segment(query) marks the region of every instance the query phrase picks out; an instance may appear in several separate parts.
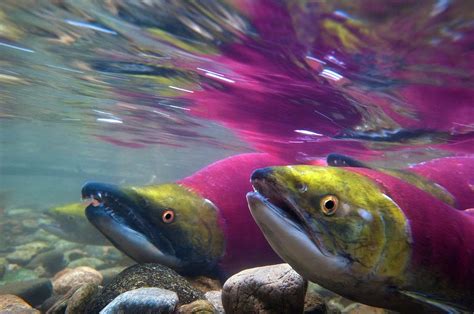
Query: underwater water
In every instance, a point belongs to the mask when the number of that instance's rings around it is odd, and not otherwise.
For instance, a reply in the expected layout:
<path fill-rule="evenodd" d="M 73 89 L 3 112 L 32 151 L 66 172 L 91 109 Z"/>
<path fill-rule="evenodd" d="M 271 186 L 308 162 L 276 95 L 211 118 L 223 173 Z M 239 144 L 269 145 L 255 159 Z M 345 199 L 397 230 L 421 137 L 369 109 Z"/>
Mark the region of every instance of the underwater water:
<path fill-rule="evenodd" d="M 282 164 L 317 164 L 332 153 L 349 156 L 365 164 L 399 169 L 437 158 L 453 156 L 470 156 L 474 151 L 474 2 L 466 0 L 407 1 L 393 0 L 213 1 L 109 0 L 70 1 L 66 0 L 16 1 L 3 0 L 0 7 L 0 286 L 27 280 L 49 279 L 66 267 L 89 266 L 110 276 L 143 257 L 142 252 L 133 253 L 131 248 L 164 241 L 153 231 L 132 243 L 109 234 L 110 244 L 85 216 L 84 210 L 91 203 L 81 199 L 107 192 L 124 200 L 117 210 L 120 222 L 133 229 L 142 226 L 136 222 L 125 222 L 130 207 L 137 206 L 133 193 L 155 197 L 164 193 L 186 209 L 196 201 L 180 190 L 148 191 L 141 187 L 179 181 L 218 160 L 243 153 L 265 153 L 279 160 L 268 164 L 257 162 L 253 155 L 231 167 L 223 166 L 186 181 L 182 185 L 193 187 L 223 211 L 211 195 L 222 196 L 225 206 L 241 206 L 248 216 L 245 193 L 250 191 L 250 173 L 257 168 Z M 266 256 L 252 255 L 265 250 L 267 245 L 262 235 L 252 234 L 254 226 L 247 231 L 237 228 L 239 237 L 216 229 L 209 248 L 198 248 L 193 258 L 206 251 L 205 262 L 172 267 L 184 274 L 194 274 L 225 277 L 247 266 L 267 264 Z M 249 254 L 244 258 L 237 253 L 217 262 L 213 259 L 234 244 Z M 463 175 L 469 187 L 463 195 L 473 200 L 474 173 L 466 169 Z M 264 242 L 251 249 L 244 247 L 240 233 Z M 179 243 L 187 243 L 189 229 L 172 229 Z M 204 208 L 197 213 L 207 221 L 222 221 Z M 91 181 L 113 184 L 113 188 L 97 184 L 80 193 L 84 184 Z M 39 297 L 28 303 L 39 308 L 46 298 Z M 188 247 L 163 249 L 175 252 L 192 250 Z M 148 261 L 161 252 L 150 251 L 144 260 Z M 118 227 L 113 231 L 126 235 L 129 229 Z M 222 265 L 217 276 L 214 268 L 202 265 Z M 170 206 L 160 205 L 158 214 Z M 97 214 L 91 208 L 89 218 Z M 167 237 L 171 248 L 175 243 Z M 130 193 L 129 186 L 138 187 Z"/>

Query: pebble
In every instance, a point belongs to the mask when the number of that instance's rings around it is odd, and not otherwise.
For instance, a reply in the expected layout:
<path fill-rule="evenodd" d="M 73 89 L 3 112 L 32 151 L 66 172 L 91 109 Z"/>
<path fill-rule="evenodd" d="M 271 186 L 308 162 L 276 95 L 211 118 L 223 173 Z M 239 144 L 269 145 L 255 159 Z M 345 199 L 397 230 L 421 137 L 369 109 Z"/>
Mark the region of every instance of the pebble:
<path fill-rule="evenodd" d="M 33 269 L 38 267 L 42 265 L 47 272 L 53 274 L 60 270 L 64 268 L 65 264 L 64 255 L 61 251 L 54 249 L 56 250 L 52 250 L 40 253 L 33 258 L 26 266 L 28 268 Z"/>
<path fill-rule="evenodd" d="M 34 241 L 29 243 L 17 246 L 14 251 L 6 256 L 6 258 L 9 262 L 24 265 L 28 263 L 34 256 L 49 249 L 49 245 L 47 243 L 38 241 Z"/>
<path fill-rule="evenodd" d="M 198 300 L 191 303 L 180 306 L 177 312 L 179 314 L 208 314 L 206 313 L 213 314 L 218 313 L 216 309 L 214 307 L 209 301 L 203 300 Z"/>
<path fill-rule="evenodd" d="M 167 267 L 159 264 L 136 264 L 126 269 L 116 276 L 88 305 L 86 309 L 87 313 L 97 313 L 115 298 L 122 293 L 132 290 L 144 287 L 153 287 L 165 289 L 176 292 L 179 298 L 180 305 L 190 303 L 198 299 L 204 299 L 202 292 L 192 287 L 188 281 L 174 271 Z"/>
<path fill-rule="evenodd" d="M 65 313 L 66 314 L 85 313 L 86 306 L 91 299 L 96 295 L 99 290 L 98 286 L 94 284 L 86 284 L 77 289 L 68 301 L 67 306 Z"/>
<path fill-rule="evenodd" d="M 83 257 L 70 262 L 68 265 L 69 268 L 73 268 L 83 266 L 87 266 L 96 269 L 100 269 L 105 267 L 103 266 L 107 266 L 105 262 L 97 258 L 93 257 Z"/>
<path fill-rule="evenodd" d="M 58 273 L 54 276 L 52 280 L 53 284 L 53 290 L 55 294 L 64 294 L 70 290 L 73 287 L 79 286 L 90 283 L 98 285 L 102 282 L 103 278 L 101 274 L 96 270 L 89 267 L 82 266 L 72 269 L 67 268 Z"/>
<path fill-rule="evenodd" d="M 0 287 L 0 294 L 10 294 L 15 295 L 20 297 L 30 304 L 34 306 L 39 305 L 52 295 L 52 282 L 48 279 L 43 278 L 39 279 L 25 281 L 21 281 L 10 283 Z"/>
<path fill-rule="evenodd" d="M 230 314 L 235 313 L 299 313 L 303 312 L 304 304 L 304 299 L 307 286 L 307 281 L 298 274 L 287 264 L 281 264 L 277 265 L 267 266 L 244 270 L 232 276 L 224 284 L 222 292 L 222 302 L 226 313 Z"/>
<path fill-rule="evenodd" d="M 165 289 L 155 288 L 140 288 L 133 290 L 127 291 L 119 295 L 100 312 L 100 314 L 108 314 L 121 313 L 125 314 L 130 313 L 174 313 L 178 302 L 178 297 L 176 293 Z"/>
<path fill-rule="evenodd" d="M 40 312 L 34 309 L 26 302 L 22 299 L 14 295 L 8 294 L 4 295 L 0 295 L 0 313 L 17 314 L 39 314 Z"/>
<path fill-rule="evenodd" d="M 221 290 L 222 286 L 219 280 L 218 280 L 203 276 L 199 276 L 195 277 L 191 277 L 193 278 L 186 277 L 186 278 L 191 284 L 195 288 L 200 290 L 205 293 L 206 292 L 216 290 Z"/>
<path fill-rule="evenodd" d="M 222 302 L 222 294 L 221 290 L 217 290 L 215 291 L 210 291 L 206 292 L 204 296 L 213 306 L 216 310 L 216 312 L 221 314 L 225 313 L 224 308 Z"/>

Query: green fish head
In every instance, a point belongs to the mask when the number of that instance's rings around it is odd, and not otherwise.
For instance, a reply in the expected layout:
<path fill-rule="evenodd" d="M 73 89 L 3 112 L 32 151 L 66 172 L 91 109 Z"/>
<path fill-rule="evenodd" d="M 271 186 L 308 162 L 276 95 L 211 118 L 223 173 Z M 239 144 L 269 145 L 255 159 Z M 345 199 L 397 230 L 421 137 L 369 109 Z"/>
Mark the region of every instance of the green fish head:
<path fill-rule="evenodd" d="M 220 224 L 217 209 L 212 203 L 186 188 L 178 184 L 167 184 L 139 187 L 122 187 L 101 183 L 87 183 L 83 188 L 82 193 L 84 198 L 92 198 L 92 203 L 86 208 L 86 214 L 90 222 L 100 231 L 118 248 L 136 261 L 141 263 L 150 262 L 161 263 L 182 273 L 192 275 L 212 272 L 224 252 L 224 237 Z"/>
<path fill-rule="evenodd" d="M 385 282 L 399 278 L 408 258 L 408 248 L 406 226 L 406 220 L 402 212 L 394 202 L 382 192 L 378 185 L 364 176 L 341 168 L 309 166 L 284 166 L 259 169 L 252 174 L 252 183 L 256 192 L 247 195 L 250 209 L 256 221 L 277 253 L 305 277 L 335 290 L 349 282 L 357 282 L 371 280 Z"/>

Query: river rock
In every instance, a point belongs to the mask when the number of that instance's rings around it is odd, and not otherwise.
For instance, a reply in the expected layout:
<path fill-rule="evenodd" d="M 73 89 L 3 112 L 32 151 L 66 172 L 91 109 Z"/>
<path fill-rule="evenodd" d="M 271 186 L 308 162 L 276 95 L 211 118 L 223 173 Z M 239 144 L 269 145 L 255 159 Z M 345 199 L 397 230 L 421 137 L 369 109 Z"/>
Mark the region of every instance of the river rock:
<path fill-rule="evenodd" d="M 206 300 L 196 300 L 194 302 L 180 306 L 177 312 L 179 314 L 215 314 L 219 313 L 217 311 L 212 304 L 212 303 Z"/>
<path fill-rule="evenodd" d="M 299 313 L 303 312 L 304 304 L 304 299 L 307 286 L 307 281 L 298 274 L 287 264 L 274 265 L 249 269 L 242 271 L 228 279 L 223 286 L 222 295 L 222 302 L 226 313 L 230 314 L 235 313 Z"/>
<path fill-rule="evenodd" d="M 64 255 L 61 251 L 57 250 L 51 250 L 44 252 L 40 253 L 33 258 L 26 266 L 27 268 L 34 269 L 43 266 L 46 271 L 53 274 L 60 270 L 64 268 L 65 264 Z"/>
<path fill-rule="evenodd" d="M 179 304 L 185 304 L 203 298 L 203 293 L 192 287 L 188 281 L 174 271 L 167 267 L 159 264 L 136 264 L 126 269 L 116 276 L 88 305 L 86 309 L 87 313 L 97 313 L 101 310 L 121 293 L 132 290 L 144 287 L 153 287 L 165 289 L 176 292 L 179 298 Z"/>
<path fill-rule="evenodd" d="M 105 262 L 97 258 L 93 257 L 84 257 L 75 260 L 69 263 L 67 267 L 72 268 L 83 266 L 87 266 L 96 269 L 100 269 L 104 267 L 106 265 Z"/>
<path fill-rule="evenodd" d="M 67 307 L 65 313 L 66 314 L 85 313 L 85 308 L 89 301 L 98 293 L 99 289 L 98 285 L 92 284 L 87 284 L 82 286 L 75 291 L 70 298 L 67 303 Z"/>
<path fill-rule="evenodd" d="M 14 264 L 10 264 L 7 268 L 7 270 L 3 277 L 3 282 L 7 283 L 19 281 L 23 281 L 37 279 L 39 278 L 38 274 L 35 271 L 23 268 L 18 267 L 18 265 Z"/>
<path fill-rule="evenodd" d="M 67 268 L 60 272 L 55 275 L 52 280 L 53 284 L 53 290 L 55 294 L 64 294 L 69 291 L 72 287 L 81 286 L 89 283 L 97 285 L 101 284 L 103 279 L 101 274 L 97 271 L 89 267 L 76 267 L 78 268 L 71 269 Z"/>
<path fill-rule="evenodd" d="M 218 280 L 203 276 L 199 276 L 195 277 L 191 277 L 191 278 L 187 277 L 186 279 L 190 282 L 192 286 L 200 290 L 204 293 L 210 291 L 217 290 L 221 290 L 222 286 L 219 280 Z"/>
<path fill-rule="evenodd" d="M 6 256 L 6 258 L 9 262 L 18 264 L 23 265 L 27 264 L 34 256 L 49 249 L 49 245 L 44 242 L 36 241 L 25 244 L 17 246 L 14 251 Z"/>
<path fill-rule="evenodd" d="M 323 314 L 327 313 L 327 309 L 326 304 L 324 299 L 320 294 L 315 291 L 311 289 L 307 289 L 307 290 L 304 301 L 304 313 L 307 314 Z"/>
<path fill-rule="evenodd" d="M 127 291 L 119 295 L 100 312 L 101 314 L 128 313 L 174 313 L 178 302 L 178 297 L 176 293 L 165 289 L 155 288 L 141 288 L 133 290 Z"/>
<path fill-rule="evenodd" d="M 0 280 L 1 280 L 6 271 L 7 263 L 6 259 L 0 257 Z"/>
<path fill-rule="evenodd" d="M 0 287 L 0 294 L 10 294 L 15 295 L 20 297 L 30 304 L 34 306 L 39 305 L 52 295 L 52 284 L 50 280 L 42 278 L 44 279 L 39 279 L 24 281 L 10 283 Z"/>
<path fill-rule="evenodd" d="M 215 309 L 217 313 L 221 314 L 225 313 L 224 308 L 222 302 L 222 293 L 220 290 L 216 290 L 214 291 L 209 291 L 205 293 L 205 298 L 212 304 Z"/>
<path fill-rule="evenodd" d="M 103 284 L 106 285 L 110 283 L 117 275 L 125 269 L 125 267 L 119 266 L 115 266 L 117 267 L 113 267 L 99 270 L 103 277 Z"/>
<path fill-rule="evenodd" d="M 14 295 L 8 294 L 4 295 L 0 295 L 0 313 L 17 314 L 41 314 L 38 310 L 33 309 L 29 304 L 22 299 Z"/>

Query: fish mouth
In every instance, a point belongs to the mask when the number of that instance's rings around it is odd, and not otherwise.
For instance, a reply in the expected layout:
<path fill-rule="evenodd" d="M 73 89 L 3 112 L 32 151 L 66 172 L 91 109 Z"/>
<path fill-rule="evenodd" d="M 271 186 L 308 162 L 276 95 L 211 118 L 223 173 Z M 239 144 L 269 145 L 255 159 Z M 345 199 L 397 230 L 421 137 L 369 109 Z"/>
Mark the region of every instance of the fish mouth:
<path fill-rule="evenodd" d="M 116 185 L 96 182 L 87 182 L 82 189 L 82 198 L 89 201 L 90 203 L 85 210 L 86 217 L 103 235 L 125 254 L 140 263 L 149 263 L 147 262 L 159 263 L 175 269 L 180 269 L 182 265 L 181 261 L 175 256 L 175 252 L 170 242 L 157 229 L 152 227 L 147 216 L 140 203 L 141 198 L 132 188 L 125 191 Z"/>
<path fill-rule="evenodd" d="M 320 239 L 322 232 L 311 227 L 307 220 L 312 218 L 305 217 L 305 210 L 299 207 L 291 196 L 289 191 L 280 185 L 272 175 L 273 170 L 270 168 L 264 168 L 255 170 L 251 177 L 251 182 L 254 189 L 254 194 L 252 197 L 258 198 L 265 206 L 285 219 L 290 221 L 308 236 L 318 249 L 322 255 L 329 257 L 332 255 L 325 247 Z"/>

